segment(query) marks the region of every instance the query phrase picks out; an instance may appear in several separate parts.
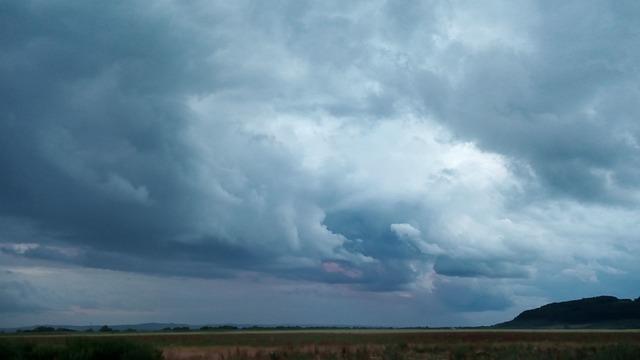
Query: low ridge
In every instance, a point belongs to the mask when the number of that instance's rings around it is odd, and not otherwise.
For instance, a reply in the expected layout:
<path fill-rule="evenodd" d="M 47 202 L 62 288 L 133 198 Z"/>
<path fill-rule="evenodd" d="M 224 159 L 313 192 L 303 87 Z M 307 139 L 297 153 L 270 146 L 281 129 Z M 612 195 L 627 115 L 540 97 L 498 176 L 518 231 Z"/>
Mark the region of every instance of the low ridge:
<path fill-rule="evenodd" d="M 536 309 L 526 310 L 510 321 L 495 325 L 496 328 L 520 328 L 524 329 L 535 328 L 574 328 L 597 329 L 611 329 L 640 328 L 640 297 L 634 300 L 628 299 L 621 299 L 611 296 L 598 296 L 589 298 L 547 304 Z"/>

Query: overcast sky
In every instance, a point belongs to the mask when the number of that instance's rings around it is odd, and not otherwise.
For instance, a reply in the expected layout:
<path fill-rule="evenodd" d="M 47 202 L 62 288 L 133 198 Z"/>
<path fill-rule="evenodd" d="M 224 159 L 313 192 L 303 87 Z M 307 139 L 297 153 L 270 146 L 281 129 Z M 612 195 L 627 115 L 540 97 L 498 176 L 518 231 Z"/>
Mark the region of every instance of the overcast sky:
<path fill-rule="evenodd" d="M 3 0 L 0 7 L 0 327 L 45 324 L 127 324 L 147 322 L 425 326 L 488 325 L 509 320 L 523 310 L 551 302 L 606 294 L 624 298 L 640 297 L 640 1 L 205 1 L 81 1 Z"/>

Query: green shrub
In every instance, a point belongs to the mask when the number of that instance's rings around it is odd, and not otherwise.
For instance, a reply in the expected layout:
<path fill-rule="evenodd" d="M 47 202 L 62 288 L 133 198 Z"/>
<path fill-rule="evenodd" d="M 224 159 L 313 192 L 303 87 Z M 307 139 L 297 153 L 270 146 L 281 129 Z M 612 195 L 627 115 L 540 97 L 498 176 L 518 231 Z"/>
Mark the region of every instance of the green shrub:
<path fill-rule="evenodd" d="M 607 346 L 597 353 L 595 359 L 620 360 L 629 360 L 640 359 L 640 346 L 636 345 L 628 344 L 616 344 Z"/>
<path fill-rule="evenodd" d="M 162 359 L 162 351 L 148 344 L 128 341 L 121 339 L 98 339 L 76 338 L 67 341 L 65 345 L 47 344 L 38 344 L 27 342 L 20 342 L 0 341 L 0 359 L 7 360 L 49 360 L 53 359 L 64 360 L 104 360 L 108 359 L 119 360 L 157 360 Z"/>

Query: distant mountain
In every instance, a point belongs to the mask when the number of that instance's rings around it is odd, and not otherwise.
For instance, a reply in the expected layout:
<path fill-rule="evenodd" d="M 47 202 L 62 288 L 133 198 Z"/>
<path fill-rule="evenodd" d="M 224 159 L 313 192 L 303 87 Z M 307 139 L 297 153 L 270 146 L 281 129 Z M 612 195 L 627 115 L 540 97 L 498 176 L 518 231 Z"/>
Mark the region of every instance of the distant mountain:
<path fill-rule="evenodd" d="M 551 303 L 535 309 L 524 311 L 512 320 L 501 324 L 494 325 L 495 328 L 516 329 L 540 328 L 609 329 L 640 328 L 640 298 L 635 300 L 621 299 L 611 296 L 594 297 L 562 302 Z"/>

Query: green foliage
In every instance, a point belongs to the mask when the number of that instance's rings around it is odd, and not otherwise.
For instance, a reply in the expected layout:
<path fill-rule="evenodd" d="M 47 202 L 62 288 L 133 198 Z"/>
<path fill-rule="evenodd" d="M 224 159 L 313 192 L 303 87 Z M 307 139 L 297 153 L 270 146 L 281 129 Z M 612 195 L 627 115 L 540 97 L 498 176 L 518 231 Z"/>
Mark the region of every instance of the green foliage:
<path fill-rule="evenodd" d="M 75 330 L 64 328 L 56 328 L 55 331 L 58 332 L 76 332 Z"/>
<path fill-rule="evenodd" d="M 191 330 L 189 327 L 183 326 L 185 327 L 166 327 L 162 329 L 162 331 L 171 332 L 187 332 Z"/>
<path fill-rule="evenodd" d="M 112 332 L 113 330 L 113 329 L 106 325 L 104 325 L 98 330 L 101 332 Z"/>
<path fill-rule="evenodd" d="M 593 360 L 598 360 L 603 359 L 610 360 L 627 360 L 640 359 L 640 346 L 636 345 L 626 344 L 616 344 L 614 345 L 606 346 L 600 351 L 594 354 Z"/>
<path fill-rule="evenodd" d="M 58 327 L 60 328 L 56 328 L 48 326 L 38 326 L 30 330 L 20 330 L 22 329 L 17 330 L 17 333 L 45 333 L 62 332 L 66 332 L 68 333 L 75 332 L 75 330 L 64 328 Z M 4 331 L 0 331 L 0 333 L 4 333 Z"/>
<path fill-rule="evenodd" d="M 148 344 L 131 342 L 121 339 L 102 339 L 74 338 L 66 342 L 66 344 L 48 344 L 44 343 L 0 341 L 0 359 L 7 360 L 48 360 L 52 359 L 65 360 L 100 360 L 104 359 L 123 360 L 157 360 L 162 359 L 162 351 Z"/>
<path fill-rule="evenodd" d="M 236 326 L 228 325 L 223 325 L 221 326 L 215 326 L 217 327 L 209 326 L 204 326 L 200 327 L 199 331 L 235 331 L 240 329 Z"/>
<path fill-rule="evenodd" d="M 36 332 L 54 332 L 55 330 L 55 328 L 47 326 L 38 326 L 31 331 Z"/>

